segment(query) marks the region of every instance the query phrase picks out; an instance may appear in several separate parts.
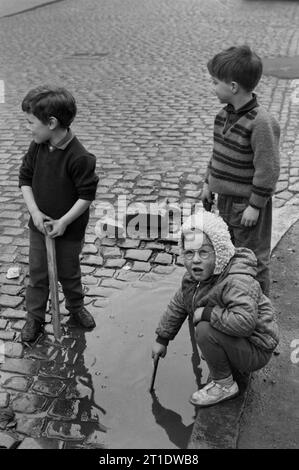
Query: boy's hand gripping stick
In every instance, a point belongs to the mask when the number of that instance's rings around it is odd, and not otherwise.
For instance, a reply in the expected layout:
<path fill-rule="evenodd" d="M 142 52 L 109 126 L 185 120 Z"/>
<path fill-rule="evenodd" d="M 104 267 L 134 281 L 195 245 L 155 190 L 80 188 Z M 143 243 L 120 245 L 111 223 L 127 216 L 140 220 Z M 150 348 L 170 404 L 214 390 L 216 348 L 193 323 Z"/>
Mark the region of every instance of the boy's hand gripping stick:
<path fill-rule="evenodd" d="M 51 302 L 52 324 L 53 324 L 54 336 L 56 340 L 60 340 L 62 334 L 60 320 L 60 314 L 59 301 L 58 288 L 57 267 L 56 260 L 55 239 L 51 238 L 47 235 L 49 228 L 45 226 L 46 233 L 45 237 L 47 256 L 48 265 L 49 287 L 50 285 Z"/>
<path fill-rule="evenodd" d="M 215 199 L 215 196 L 213 192 L 211 195 L 211 202 L 207 201 L 206 200 L 203 204 L 204 209 L 207 211 L 211 212 Z"/>

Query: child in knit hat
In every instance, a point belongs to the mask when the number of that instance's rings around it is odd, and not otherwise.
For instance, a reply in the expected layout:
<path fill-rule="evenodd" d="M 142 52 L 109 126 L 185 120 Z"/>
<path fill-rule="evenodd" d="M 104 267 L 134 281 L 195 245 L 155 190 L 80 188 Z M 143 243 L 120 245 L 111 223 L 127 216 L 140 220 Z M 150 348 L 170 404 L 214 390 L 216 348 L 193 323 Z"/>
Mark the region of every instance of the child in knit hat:
<path fill-rule="evenodd" d="M 193 394 L 190 400 L 192 404 L 200 406 L 209 406 L 234 397 L 239 393 L 238 386 L 233 377 L 232 371 L 248 372 L 260 369 L 268 363 L 278 342 L 278 331 L 271 302 L 263 293 L 259 283 L 256 279 L 257 263 L 254 253 L 246 248 L 235 248 L 232 243 L 227 225 L 222 218 L 210 212 L 201 211 L 190 216 L 182 226 L 180 243 L 186 270 L 181 286 L 170 302 L 156 329 L 157 337 L 152 349 L 152 358 L 165 357 L 168 343 L 175 337 L 187 316 L 192 316 L 196 341 L 209 367 L 211 380 L 208 384 Z"/>

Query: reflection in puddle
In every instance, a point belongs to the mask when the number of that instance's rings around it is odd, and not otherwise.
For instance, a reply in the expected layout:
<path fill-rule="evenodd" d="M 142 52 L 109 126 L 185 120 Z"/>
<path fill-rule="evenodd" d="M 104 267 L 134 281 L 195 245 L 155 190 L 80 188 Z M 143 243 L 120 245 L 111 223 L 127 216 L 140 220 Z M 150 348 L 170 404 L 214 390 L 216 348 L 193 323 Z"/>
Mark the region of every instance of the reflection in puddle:
<path fill-rule="evenodd" d="M 181 415 L 170 409 L 163 407 L 160 403 L 154 391 L 152 394 L 152 412 L 157 424 L 163 428 L 166 432 L 169 439 L 175 446 L 182 449 L 186 449 L 192 432 L 193 422 L 188 427 L 183 424 Z"/>
<path fill-rule="evenodd" d="M 155 277 L 153 281 L 135 283 L 113 296 L 106 308 L 99 308 L 96 314 L 97 327 L 94 331 L 86 334 L 87 345 L 84 357 L 86 366 L 93 379 L 94 401 L 106 410 L 106 414 L 100 421 L 108 428 L 105 439 L 107 448 L 166 448 L 186 448 L 191 432 L 194 419 L 194 407 L 188 403 L 189 396 L 198 388 L 202 374 L 206 377 L 207 373 L 204 362 L 199 365 L 199 353 L 193 354 L 187 320 L 174 340 L 170 343 L 166 357 L 160 361 L 155 382 L 155 393 L 150 394 L 149 389 L 153 368 L 151 356 L 151 347 L 155 337 L 155 329 L 162 313 L 171 297 L 179 286 L 184 270 L 176 269 L 171 275 Z"/>

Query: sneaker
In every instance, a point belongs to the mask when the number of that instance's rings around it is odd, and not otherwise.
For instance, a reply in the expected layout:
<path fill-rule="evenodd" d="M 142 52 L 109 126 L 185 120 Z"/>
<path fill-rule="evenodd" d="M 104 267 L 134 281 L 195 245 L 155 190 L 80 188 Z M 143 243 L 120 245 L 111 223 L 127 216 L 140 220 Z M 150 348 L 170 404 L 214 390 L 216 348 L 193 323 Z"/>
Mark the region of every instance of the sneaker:
<path fill-rule="evenodd" d="M 91 314 L 89 313 L 85 307 L 83 307 L 83 309 L 81 311 L 73 313 L 72 315 L 75 320 L 82 326 L 85 328 L 89 329 L 93 329 L 96 325 L 95 321 Z"/>
<path fill-rule="evenodd" d="M 211 381 L 201 389 L 197 391 L 191 396 L 190 401 L 193 405 L 202 406 L 200 407 L 210 406 L 220 402 L 226 400 L 230 399 L 238 395 L 239 389 L 237 383 L 235 382 L 229 387 L 223 386 L 218 383 Z"/>
<path fill-rule="evenodd" d="M 33 318 L 27 318 L 26 322 L 24 326 L 21 331 L 21 338 L 22 342 L 28 342 L 30 343 L 36 341 L 36 340 L 41 333 L 43 333 L 43 323 Z"/>

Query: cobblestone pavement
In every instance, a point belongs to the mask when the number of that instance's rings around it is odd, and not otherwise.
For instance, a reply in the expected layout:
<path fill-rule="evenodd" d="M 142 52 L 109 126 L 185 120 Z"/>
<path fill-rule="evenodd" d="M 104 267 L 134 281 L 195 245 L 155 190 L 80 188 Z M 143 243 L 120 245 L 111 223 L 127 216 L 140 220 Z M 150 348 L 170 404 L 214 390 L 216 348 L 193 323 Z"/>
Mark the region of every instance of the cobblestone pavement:
<path fill-rule="evenodd" d="M 154 269 L 166 274 L 181 260 L 175 243 L 144 236 L 138 239 L 105 239 L 101 246 L 95 234 L 95 226 L 103 203 L 117 205 L 118 196 L 126 196 L 128 202 L 186 202 L 195 203 L 198 199 L 206 166 L 210 155 L 213 119 L 219 105 L 213 94 L 205 64 L 210 57 L 221 49 L 234 44 L 248 43 L 264 57 L 289 56 L 299 55 L 299 2 L 283 2 L 227 0 L 94 0 L 66 0 L 12 17 L 0 19 L 0 80 L 4 80 L 5 94 L 0 103 L 0 283 L 0 340 L 5 343 L 5 360 L 1 366 L 0 406 L 9 410 L 11 405 L 17 419 L 0 422 L 0 444 L 7 447 L 16 446 L 21 439 L 23 447 L 42 445 L 62 447 L 76 441 L 87 447 L 98 445 L 96 424 L 92 433 L 85 431 L 86 423 L 94 423 L 94 416 L 83 416 L 73 379 L 77 365 L 75 352 L 82 342 L 75 329 L 68 332 L 60 346 L 53 344 L 51 317 L 47 315 L 47 340 L 31 350 L 24 350 L 19 339 L 19 332 L 24 323 L 24 289 L 27 281 L 28 253 L 27 213 L 18 187 L 18 167 L 30 140 L 20 108 L 20 101 L 29 88 L 45 82 L 66 85 L 75 95 L 78 102 L 78 114 L 74 128 L 77 135 L 96 157 L 100 181 L 83 252 L 82 263 L 83 280 L 86 290 L 86 302 L 96 315 L 116 288 L 123 287 Z M 281 171 L 274 206 L 294 205 L 294 210 L 298 210 L 299 172 L 299 81 L 265 76 L 257 90 L 261 101 L 280 121 L 282 132 L 281 155 Z M 16 279 L 6 279 L 7 268 L 16 264 L 21 267 L 21 275 Z M 36 443 L 45 430 L 47 444 Z M 69 320 L 65 314 L 63 324 Z"/>

